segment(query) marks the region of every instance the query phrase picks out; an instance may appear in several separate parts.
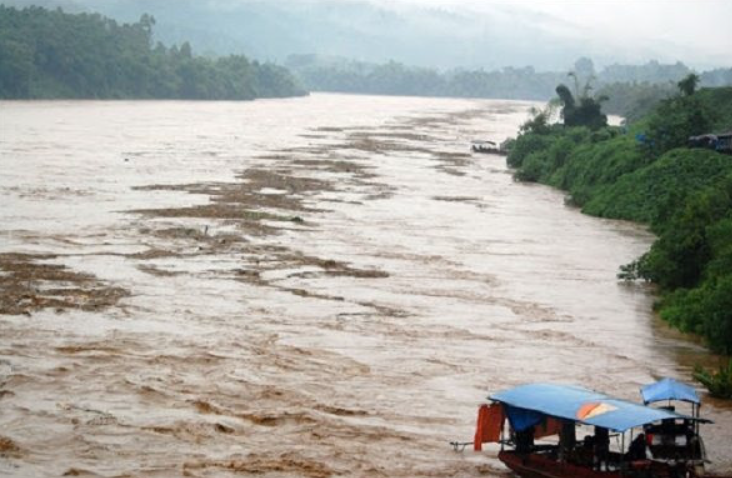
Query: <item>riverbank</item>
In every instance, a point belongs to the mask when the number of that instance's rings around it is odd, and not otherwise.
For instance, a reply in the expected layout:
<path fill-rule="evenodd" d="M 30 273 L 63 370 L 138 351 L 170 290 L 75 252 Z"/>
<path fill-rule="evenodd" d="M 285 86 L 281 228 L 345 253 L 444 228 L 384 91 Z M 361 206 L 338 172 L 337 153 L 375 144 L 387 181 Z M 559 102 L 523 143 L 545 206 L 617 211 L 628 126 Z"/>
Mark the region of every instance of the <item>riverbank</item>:
<path fill-rule="evenodd" d="M 65 13 L 60 9 L 51 10 L 40 7 L 17 8 L 0 5 L 0 56 L 3 60 L 3 67 L 0 71 L 0 99 L 160 99 L 217 100 L 253 100 L 259 98 L 281 98 L 307 95 L 287 69 L 281 66 L 253 61 L 242 55 L 213 58 L 194 54 L 188 42 L 167 47 L 152 39 L 156 19 L 145 13 L 138 22 L 119 24 L 114 20 L 98 15 Z"/>
<path fill-rule="evenodd" d="M 544 183 L 569 192 L 571 202 L 581 207 L 583 212 L 596 216 L 630 220 L 646 224 L 659 236 L 650 251 L 622 269 L 622 278 L 648 280 L 660 286 L 661 299 L 658 305 L 660 316 L 679 329 L 702 336 L 713 351 L 728 355 L 732 353 L 732 309 L 726 301 L 732 291 L 732 277 L 727 266 L 730 260 L 730 211 L 732 206 L 732 162 L 729 155 L 706 149 L 687 149 L 686 144 L 689 136 L 726 130 L 732 123 L 732 88 L 705 89 L 690 96 L 681 96 L 665 101 L 649 115 L 627 128 L 606 128 L 595 131 L 580 127 L 551 126 L 538 130 L 530 130 L 519 136 L 507 161 L 519 179 Z"/>
<path fill-rule="evenodd" d="M 98 308 L 39 308 L 0 317 L 1 470 L 15 476 L 82 474 L 145 476 L 156 475 L 369 476 L 509 476 L 492 452 L 455 454 L 447 442 L 472 439 L 476 409 L 488 393 L 529 381 L 573 383 L 638 401 L 637 387 L 665 375 L 688 381 L 692 372 L 678 356 L 705 353 L 702 348 L 664 333 L 649 313 L 653 297 L 645 285 L 617 282 L 616 269 L 648 249 L 654 237 L 635 224 L 585 216 L 563 204 L 563 194 L 548 187 L 516 183 L 501 158 L 469 154 L 470 139 L 488 134 L 498 140 L 515 134 L 531 103 L 315 95 L 307 98 L 248 103 L 155 102 L 0 102 L 2 113 L 13 119 L 0 146 L 2 204 L 0 253 L 33 254 L 38 263 L 64 266 L 63 273 L 86 274 L 91 289 L 119 288 L 125 295 Z M 705 398 L 704 413 L 716 422 L 703 430 L 716 467 L 725 469 L 732 441 L 732 410 Z M 43 279 L 31 287 L 42 293 L 68 285 Z"/>

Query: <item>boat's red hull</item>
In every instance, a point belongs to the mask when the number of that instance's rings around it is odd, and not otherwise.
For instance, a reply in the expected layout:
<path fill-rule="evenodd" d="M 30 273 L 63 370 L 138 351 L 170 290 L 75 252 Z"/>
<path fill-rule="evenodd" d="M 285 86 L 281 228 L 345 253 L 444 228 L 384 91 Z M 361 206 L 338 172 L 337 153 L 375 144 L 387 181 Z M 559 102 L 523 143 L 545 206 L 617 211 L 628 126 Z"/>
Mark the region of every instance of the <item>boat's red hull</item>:
<path fill-rule="evenodd" d="M 621 478 L 621 474 L 617 472 L 598 471 L 567 463 L 561 463 L 547 457 L 537 454 L 519 455 L 512 451 L 500 451 L 498 457 L 507 467 L 523 478 Z M 646 476 L 662 478 L 668 478 L 672 476 L 681 476 L 670 472 L 668 468 L 661 465 L 658 467 L 652 466 L 640 471 L 637 476 Z M 700 478 L 732 478 L 732 475 L 697 474 L 692 472 L 690 476 Z"/>
<path fill-rule="evenodd" d="M 501 451 L 498 456 L 501 461 L 509 468 L 523 478 L 621 478 L 620 472 L 612 472 L 598 471 L 567 463 L 561 463 L 546 457 L 534 454 L 522 455 L 518 455 L 514 452 L 510 451 Z"/>

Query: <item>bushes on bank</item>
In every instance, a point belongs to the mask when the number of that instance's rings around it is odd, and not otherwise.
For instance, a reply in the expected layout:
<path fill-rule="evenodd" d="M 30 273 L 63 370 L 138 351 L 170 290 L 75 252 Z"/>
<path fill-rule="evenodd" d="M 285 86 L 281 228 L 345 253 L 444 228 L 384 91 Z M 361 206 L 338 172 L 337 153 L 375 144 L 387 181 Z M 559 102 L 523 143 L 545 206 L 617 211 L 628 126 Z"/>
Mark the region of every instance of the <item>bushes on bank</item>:
<path fill-rule="evenodd" d="M 698 366 L 694 370 L 694 378 L 701 382 L 709 390 L 711 395 L 719 398 L 732 399 L 732 359 L 726 364 L 721 365 L 718 371 L 710 371 Z"/>
<path fill-rule="evenodd" d="M 688 195 L 714 183 L 728 172 L 732 172 L 732 162 L 729 157 L 708 150 L 679 148 L 665 153 L 657 160 L 644 167 L 641 157 L 630 155 L 627 159 L 635 159 L 638 169 L 627 168 L 619 174 L 612 174 L 586 203 L 583 209 L 586 213 L 604 217 L 626 219 L 650 224 L 659 232 L 663 230 L 669 218 L 668 214 L 682 207 Z M 606 164 L 607 169 L 614 170 L 614 164 Z M 617 159 L 611 155 L 608 159 Z"/>
<path fill-rule="evenodd" d="M 690 149 L 685 147 L 689 136 L 732 129 L 732 88 L 717 88 L 681 95 L 665 100 L 647 116 L 634 123 L 631 128 L 604 127 L 592 132 L 589 128 L 547 124 L 543 131 L 524 131 L 516 140 L 507 160 L 517 179 L 545 183 L 568 191 L 574 203 L 583 207 L 583 212 L 598 216 L 632 220 L 648 224 L 659 236 L 649 252 L 631 264 L 622 267 L 619 277 L 652 281 L 660 287 L 659 312 L 662 318 L 677 328 L 703 336 L 713 351 L 732 355 L 732 156 L 705 149 Z"/>

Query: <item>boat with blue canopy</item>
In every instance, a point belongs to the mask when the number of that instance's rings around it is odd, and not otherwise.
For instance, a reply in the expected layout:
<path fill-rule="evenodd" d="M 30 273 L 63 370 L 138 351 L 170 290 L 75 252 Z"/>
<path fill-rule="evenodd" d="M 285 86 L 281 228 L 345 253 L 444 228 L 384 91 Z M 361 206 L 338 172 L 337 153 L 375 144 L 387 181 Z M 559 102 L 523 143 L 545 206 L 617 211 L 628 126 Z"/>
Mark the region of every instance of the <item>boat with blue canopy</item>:
<path fill-rule="evenodd" d="M 674 381 L 663 381 L 641 389 L 645 404 L 621 399 L 576 386 L 545 383 L 526 384 L 488 396 L 490 403 L 480 407 L 474 442 L 474 450 L 481 450 L 484 443 L 500 443 L 499 460 L 520 476 L 530 478 L 552 478 L 573 477 L 596 478 L 697 478 L 705 476 L 703 449 L 700 445 L 699 424 L 709 422 L 698 416 L 698 397 L 692 387 Z M 662 430 L 671 430 L 683 432 L 685 439 L 682 446 L 676 447 L 674 456 L 655 456 L 647 433 L 664 437 Z M 683 400 L 697 405 L 691 415 L 680 414 L 669 408 L 650 407 L 648 403 L 671 399 Z"/>
<path fill-rule="evenodd" d="M 644 425 L 644 430 L 650 452 L 658 460 L 676 461 L 680 455 L 691 454 L 696 460 L 703 460 L 705 456 L 704 444 L 699 432 L 699 420 L 694 423 L 694 433 L 689 434 L 685 427 L 666 419 L 660 423 Z M 657 382 L 641 387 L 640 391 L 644 404 L 648 405 L 662 403 L 666 403 L 660 408 L 669 411 L 676 411 L 676 402 L 685 402 L 691 406 L 691 413 L 693 417 L 699 417 L 700 413 L 701 402 L 695 389 L 689 385 L 670 378 L 663 378 Z"/>
<path fill-rule="evenodd" d="M 689 385 L 675 380 L 671 378 L 665 378 L 660 381 L 641 387 L 641 394 L 645 405 L 647 404 L 664 401 L 683 401 L 691 403 L 698 406 L 701 402 L 695 389 Z"/>

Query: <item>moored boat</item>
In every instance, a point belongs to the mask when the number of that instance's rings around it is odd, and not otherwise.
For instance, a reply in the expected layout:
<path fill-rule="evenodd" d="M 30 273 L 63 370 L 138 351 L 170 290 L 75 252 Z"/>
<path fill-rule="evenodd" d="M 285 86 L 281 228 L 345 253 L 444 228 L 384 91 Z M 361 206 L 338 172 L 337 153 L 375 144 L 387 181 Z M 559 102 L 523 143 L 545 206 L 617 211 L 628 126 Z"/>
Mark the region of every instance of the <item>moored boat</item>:
<path fill-rule="evenodd" d="M 703 466 L 706 458 L 703 441 L 699 433 L 699 420 L 688 425 L 668 420 L 643 426 L 650 454 L 656 459 L 674 462 L 682 457 L 691 465 Z M 664 403 L 660 408 L 665 410 L 676 411 L 676 402 L 684 402 L 690 404 L 692 416 L 699 417 L 700 413 L 701 402 L 694 388 L 688 385 L 669 378 L 665 378 L 655 383 L 647 385 L 641 388 L 641 395 L 645 405 Z"/>
<path fill-rule="evenodd" d="M 508 153 L 503 144 L 500 145 L 493 141 L 487 140 L 476 140 L 471 143 L 471 150 L 476 153 L 493 154 L 500 155 L 504 156 L 508 154 Z"/>
<path fill-rule="evenodd" d="M 706 460 L 703 443 L 699 434 L 700 425 L 709 422 L 699 416 L 699 401 L 693 388 L 677 382 L 663 382 L 659 385 L 642 389 L 645 405 L 616 398 L 579 387 L 544 383 L 524 385 L 491 395 L 490 403 L 480 407 L 474 443 L 475 450 L 481 450 L 484 443 L 500 443 L 499 459 L 519 476 L 526 478 L 704 478 Z M 678 413 L 669 405 L 659 408 L 648 404 L 681 399 L 692 404 L 692 413 L 688 415 Z"/>

